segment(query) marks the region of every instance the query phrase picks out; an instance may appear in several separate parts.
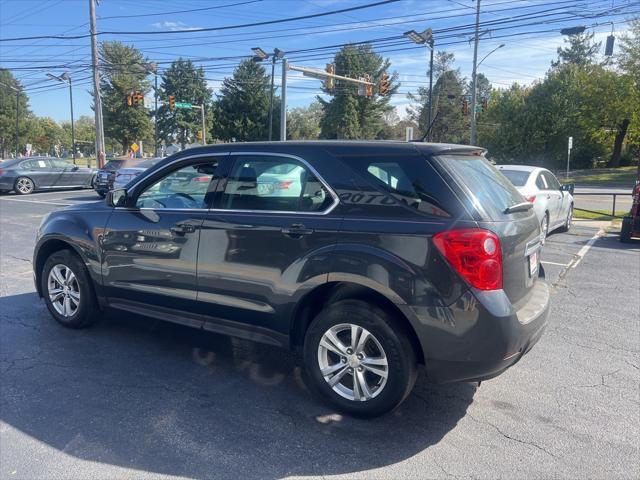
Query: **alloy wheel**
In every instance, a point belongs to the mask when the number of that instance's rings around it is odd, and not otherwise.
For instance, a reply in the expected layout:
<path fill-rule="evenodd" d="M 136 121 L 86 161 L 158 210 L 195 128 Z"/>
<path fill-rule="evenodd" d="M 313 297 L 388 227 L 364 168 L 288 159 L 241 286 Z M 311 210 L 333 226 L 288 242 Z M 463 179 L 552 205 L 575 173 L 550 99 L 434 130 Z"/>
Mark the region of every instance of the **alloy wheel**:
<path fill-rule="evenodd" d="M 80 305 L 80 290 L 77 278 L 73 272 L 68 266 L 61 264 L 57 264 L 50 269 L 47 282 L 49 299 L 56 312 L 65 317 L 71 317 L 76 313 Z"/>
<path fill-rule="evenodd" d="M 32 192 L 34 188 L 34 184 L 33 183 L 30 179 L 26 178 L 20 178 L 16 183 L 16 189 L 22 194 L 28 194 Z"/>
<path fill-rule="evenodd" d="M 318 362 L 321 374 L 334 392 L 347 399 L 361 402 L 370 400 L 380 394 L 386 385 L 389 372 L 388 360 L 382 346 L 372 333 L 359 325 L 351 324 L 338 324 L 326 331 L 320 341 L 318 348 Z"/>
<path fill-rule="evenodd" d="M 569 211 L 567 217 L 566 224 L 566 228 L 569 229 L 571 227 L 572 223 L 573 210 L 573 206 L 570 206 Z"/>

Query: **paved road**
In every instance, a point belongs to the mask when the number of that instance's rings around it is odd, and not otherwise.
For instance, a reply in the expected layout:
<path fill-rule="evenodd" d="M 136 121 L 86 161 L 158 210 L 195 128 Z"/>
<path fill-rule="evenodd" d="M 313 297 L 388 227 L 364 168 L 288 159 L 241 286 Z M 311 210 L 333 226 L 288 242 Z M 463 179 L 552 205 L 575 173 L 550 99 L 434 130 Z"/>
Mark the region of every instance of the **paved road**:
<path fill-rule="evenodd" d="M 615 211 L 630 211 L 632 200 L 631 194 L 632 188 L 589 187 L 576 187 L 575 190 L 576 195 L 574 197 L 575 203 L 575 207 L 585 209 L 598 211 L 603 210 L 609 212 L 613 210 L 613 195 L 596 195 L 599 193 L 617 193 Z M 589 195 L 580 195 L 588 192 Z"/>
<path fill-rule="evenodd" d="M 431 386 L 421 376 L 410 398 L 394 413 L 368 422 L 338 415 L 311 397 L 301 380 L 298 359 L 278 349 L 116 313 L 89 330 L 70 331 L 55 324 L 33 290 L 30 264 L 34 233 L 43 215 L 61 205 L 94 199 L 88 191 L 35 194 L 27 199 L 0 196 L 0 479 L 211 478 L 225 479 L 336 478 L 386 479 L 397 478 L 637 478 L 640 467 L 640 298 L 640 244 L 621 245 L 614 234 L 596 238 L 597 230 L 576 226 L 570 233 L 550 235 L 543 256 L 548 279 L 553 287 L 553 305 L 549 327 L 538 345 L 515 367 L 478 387 L 470 384 Z"/>

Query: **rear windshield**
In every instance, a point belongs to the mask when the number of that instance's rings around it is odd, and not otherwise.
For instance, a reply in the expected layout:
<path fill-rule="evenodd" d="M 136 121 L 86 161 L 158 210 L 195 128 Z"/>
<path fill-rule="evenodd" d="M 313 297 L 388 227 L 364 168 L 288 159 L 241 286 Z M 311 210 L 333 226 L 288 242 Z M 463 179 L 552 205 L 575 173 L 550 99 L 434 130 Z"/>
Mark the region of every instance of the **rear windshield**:
<path fill-rule="evenodd" d="M 442 155 L 438 157 L 459 183 L 467 187 L 470 196 L 475 208 L 486 213 L 494 220 L 504 219 L 504 212 L 508 207 L 524 202 L 523 198 L 510 181 L 504 176 L 489 162 L 482 156 Z"/>
<path fill-rule="evenodd" d="M 116 170 L 120 168 L 124 163 L 124 160 L 112 160 L 110 161 L 104 165 L 103 169 L 106 170 Z"/>
<path fill-rule="evenodd" d="M 529 171 L 518 170 L 500 169 L 500 172 L 509 179 L 514 186 L 518 187 L 522 187 L 526 184 L 528 179 L 530 175 Z"/>

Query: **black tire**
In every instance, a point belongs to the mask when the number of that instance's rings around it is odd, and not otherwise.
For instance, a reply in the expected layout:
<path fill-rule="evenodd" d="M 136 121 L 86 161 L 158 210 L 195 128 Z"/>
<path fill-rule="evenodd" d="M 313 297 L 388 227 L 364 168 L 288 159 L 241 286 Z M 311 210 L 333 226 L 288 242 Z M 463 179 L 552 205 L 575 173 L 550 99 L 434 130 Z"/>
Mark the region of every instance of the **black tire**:
<path fill-rule="evenodd" d="M 45 262 L 41 275 L 41 290 L 48 309 L 55 320 L 66 327 L 73 328 L 82 328 L 90 326 L 99 319 L 100 315 L 93 289 L 92 281 L 86 268 L 79 256 L 75 253 L 69 250 L 60 250 L 50 255 Z M 76 279 L 75 285 L 79 293 L 79 301 L 73 314 L 66 316 L 60 313 L 54 305 L 49 293 L 49 275 L 52 269 L 59 265 L 65 266 L 70 269 Z"/>
<path fill-rule="evenodd" d="M 22 195 L 27 195 L 32 193 L 35 189 L 35 185 L 32 179 L 28 177 L 18 177 L 14 184 L 14 190 L 17 194 Z"/>
<path fill-rule="evenodd" d="M 104 199 L 106 197 L 106 193 L 105 192 L 97 191 L 96 192 L 97 194 L 100 198 Z"/>
<path fill-rule="evenodd" d="M 620 235 L 620 241 L 623 243 L 631 243 L 632 241 L 631 235 L 632 227 L 632 217 L 623 217 Z"/>
<path fill-rule="evenodd" d="M 403 326 L 384 310 L 376 306 L 360 300 L 347 299 L 333 303 L 321 311 L 313 321 L 306 332 L 303 353 L 305 372 L 310 388 L 322 398 L 341 411 L 359 417 L 372 417 L 384 414 L 398 407 L 411 391 L 415 382 L 417 371 L 416 354 L 410 340 L 404 332 Z M 329 329 L 344 324 L 355 325 L 364 328 L 372 335 L 382 348 L 387 362 L 387 376 L 386 381 L 374 396 L 364 401 L 359 401 L 343 397 L 333 389 L 321 373 L 319 348 L 322 338 Z M 355 391 L 353 383 L 354 374 L 344 374 L 344 382 L 351 380 L 352 390 Z M 376 375 L 364 370 L 363 374 L 376 379 Z M 335 361 L 334 365 L 338 365 L 339 361 L 348 362 L 344 359 Z M 353 351 L 349 361 L 355 360 Z M 379 352 L 371 356 L 380 356 Z"/>
<path fill-rule="evenodd" d="M 559 231 L 564 232 L 568 232 L 570 229 L 572 225 L 573 209 L 573 204 L 571 204 L 564 224 Z"/>

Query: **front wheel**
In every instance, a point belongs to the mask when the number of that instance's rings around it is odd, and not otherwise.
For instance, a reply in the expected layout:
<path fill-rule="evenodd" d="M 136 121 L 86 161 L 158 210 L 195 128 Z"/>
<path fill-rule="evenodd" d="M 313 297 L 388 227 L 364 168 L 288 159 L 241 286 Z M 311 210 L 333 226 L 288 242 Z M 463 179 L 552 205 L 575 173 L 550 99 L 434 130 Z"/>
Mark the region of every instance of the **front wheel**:
<path fill-rule="evenodd" d="M 562 231 L 565 232 L 569 231 L 572 225 L 573 209 L 573 205 L 570 205 L 570 207 L 566 217 L 565 222 L 562 227 Z"/>
<path fill-rule="evenodd" d="M 90 276 L 80 258 L 74 253 L 68 250 L 61 250 L 52 254 L 45 262 L 41 276 L 41 290 L 48 309 L 53 317 L 62 325 L 72 328 L 80 328 L 88 326 L 95 322 L 99 315 L 92 289 Z"/>
<path fill-rule="evenodd" d="M 20 177 L 16 180 L 14 188 L 15 192 L 21 195 L 26 195 L 30 194 L 34 191 L 35 187 L 33 180 L 27 177 Z"/>
<path fill-rule="evenodd" d="M 369 417 L 380 415 L 395 409 L 409 394 L 415 382 L 417 367 L 416 355 L 412 344 L 400 325 L 386 312 L 378 307 L 359 300 L 342 300 L 327 307 L 314 319 L 306 334 L 303 353 L 306 372 L 313 390 L 339 410 L 356 416 Z"/>
<path fill-rule="evenodd" d="M 548 235 L 549 225 L 549 217 L 548 213 L 545 213 L 541 222 L 541 238 L 543 246 L 545 242 Z"/>

